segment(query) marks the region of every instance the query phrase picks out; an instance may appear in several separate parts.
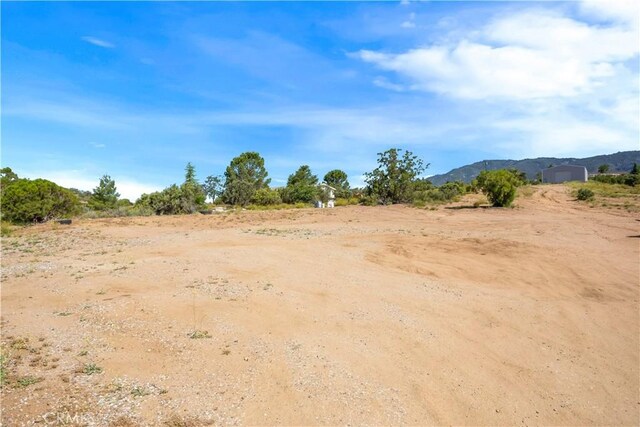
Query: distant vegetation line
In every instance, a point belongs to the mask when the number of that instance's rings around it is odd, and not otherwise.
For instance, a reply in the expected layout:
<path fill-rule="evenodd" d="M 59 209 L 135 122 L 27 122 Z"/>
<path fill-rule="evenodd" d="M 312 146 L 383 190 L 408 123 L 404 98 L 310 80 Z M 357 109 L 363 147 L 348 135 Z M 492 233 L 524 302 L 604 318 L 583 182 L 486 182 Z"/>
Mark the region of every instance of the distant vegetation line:
<path fill-rule="evenodd" d="M 201 182 L 197 179 L 195 167 L 190 163 L 186 164 L 184 182 L 172 185 L 161 191 L 141 195 L 135 202 L 120 198 L 115 181 L 108 175 L 102 176 L 92 192 L 63 188 L 48 180 L 21 178 L 7 166 L 0 170 L 1 219 L 18 225 L 76 216 L 95 217 L 190 214 L 198 212 L 207 213 L 215 206 L 238 207 L 252 209 L 269 209 L 305 207 L 331 202 L 338 206 L 351 204 L 382 205 L 405 203 L 420 207 L 458 200 L 463 194 L 482 192 L 494 207 L 509 207 L 515 198 L 517 188 L 526 184 L 539 184 L 540 167 L 534 177 L 529 177 L 526 172 L 513 167 L 496 168 L 496 161 L 483 163 L 483 167 L 469 183 L 461 179 L 444 182 L 433 178 L 424 178 L 424 173 L 430 165 L 408 150 L 392 148 L 378 155 L 377 168 L 365 174 L 366 188 L 351 188 L 346 173 L 339 169 L 332 170 L 323 177 L 322 184 L 308 165 L 303 165 L 290 175 L 285 186 L 272 188 L 264 160 L 258 152 L 245 152 L 232 159 L 222 175 L 209 175 Z M 606 172 L 619 170 L 635 157 L 640 163 L 640 152 L 628 152 L 590 158 L 591 161 L 610 161 L 594 167 L 602 174 L 594 177 L 602 183 L 635 186 L 640 182 L 637 162 L 628 168 L 630 173 L 618 175 Z M 553 165 L 549 158 L 535 160 L 539 164 Z M 527 161 L 500 164 L 522 164 Z"/>

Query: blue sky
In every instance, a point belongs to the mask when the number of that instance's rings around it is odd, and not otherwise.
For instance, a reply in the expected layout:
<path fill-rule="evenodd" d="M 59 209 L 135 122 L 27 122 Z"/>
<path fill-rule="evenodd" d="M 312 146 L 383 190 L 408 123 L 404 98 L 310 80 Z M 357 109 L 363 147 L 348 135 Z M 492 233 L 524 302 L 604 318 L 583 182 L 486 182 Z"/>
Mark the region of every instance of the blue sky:
<path fill-rule="evenodd" d="M 200 178 L 221 173 L 232 158 L 245 150 L 261 152 L 274 186 L 282 185 L 296 168 L 307 163 L 320 178 L 334 167 L 347 171 L 353 186 L 362 184 L 362 174 L 375 167 L 376 153 L 391 147 L 407 148 L 431 164 L 427 174 L 443 173 L 457 166 L 484 159 L 553 156 L 579 157 L 639 148 L 639 10 L 636 2 L 402 2 L 170 2 L 2 3 L 2 165 L 12 167 L 20 176 L 49 178 L 62 185 L 91 190 L 105 172 L 114 177 L 121 193 L 129 199 L 183 180 L 184 165 L 191 160 Z"/>

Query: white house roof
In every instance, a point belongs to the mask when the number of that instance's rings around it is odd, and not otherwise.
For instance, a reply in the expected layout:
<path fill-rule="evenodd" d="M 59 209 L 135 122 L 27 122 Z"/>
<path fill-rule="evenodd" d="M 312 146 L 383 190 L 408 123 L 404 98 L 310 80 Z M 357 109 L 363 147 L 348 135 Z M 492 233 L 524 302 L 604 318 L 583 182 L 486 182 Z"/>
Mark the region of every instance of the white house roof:
<path fill-rule="evenodd" d="M 322 184 L 318 184 L 322 187 L 328 188 L 329 189 L 335 191 L 336 189 L 332 187 L 325 183 L 320 183 Z"/>

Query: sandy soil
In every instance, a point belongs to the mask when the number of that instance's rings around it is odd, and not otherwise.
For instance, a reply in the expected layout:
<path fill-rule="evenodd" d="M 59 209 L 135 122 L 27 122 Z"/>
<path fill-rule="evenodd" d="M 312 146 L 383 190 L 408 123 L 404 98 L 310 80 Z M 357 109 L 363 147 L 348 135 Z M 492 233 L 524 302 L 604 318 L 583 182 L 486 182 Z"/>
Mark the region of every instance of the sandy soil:
<path fill-rule="evenodd" d="M 2 390 L 2 425 L 61 425 L 62 420 L 91 425 L 343 425 L 457 424 L 476 425 L 566 425 L 639 424 L 639 353 L 640 223 L 637 214 L 588 207 L 570 199 L 564 186 L 543 186 L 528 198 L 518 199 L 516 209 L 441 208 L 425 210 L 399 206 L 346 208 L 75 221 L 71 226 L 38 225 L 2 241 L 2 339 L 7 379 Z"/>

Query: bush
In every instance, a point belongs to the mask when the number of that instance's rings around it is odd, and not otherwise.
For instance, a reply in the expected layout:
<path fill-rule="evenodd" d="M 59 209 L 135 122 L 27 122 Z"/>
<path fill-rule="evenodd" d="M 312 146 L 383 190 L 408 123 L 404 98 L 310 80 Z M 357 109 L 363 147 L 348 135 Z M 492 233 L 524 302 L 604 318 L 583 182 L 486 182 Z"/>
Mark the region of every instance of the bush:
<path fill-rule="evenodd" d="M 17 223 L 43 222 L 55 218 L 70 217 L 79 212 L 79 202 L 77 196 L 70 191 L 50 181 L 42 179 L 31 180 L 21 179 L 3 189 L 1 202 L 2 206 L 2 219 Z"/>
<path fill-rule="evenodd" d="M 580 188 L 577 193 L 577 199 L 583 201 L 590 200 L 594 198 L 594 192 L 591 190 L 587 188 Z"/>
<path fill-rule="evenodd" d="M 500 169 L 501 170 L 482 171 L 477 178 L 477 183 L 494 207 L 509 207 L 515 198 L 517 187 L 523 183 L 515 174 L 508 170 Z"/>
<path fill-rule="evenodd" d="M 82 214 L 82 217 L 91 219 L 102 218 L 127 217 L 136 216 L 150 216 L 155 214 L 155 212 L 149 205 L 133 205 L 131 206 L 120 206 L 114 209 L 102 210 L 88 210 Z"/>
<path fill-rule="evenodd" d="M 622 184 L 630 186 L 635 186 L 640 184 L 640 175 L 631 173 L 630 174 L 608 175 L 601 174 L 590 177 L 590 180 L 603 183 L 610 184 Z"/>
<path fill-rule="evenodd" d="M 355 205 L 359 204 L 360 200 L 359 198 L 355 197 L 352 197 L 348 198 L 336 198 L 335 203 L 335 207 L 342 206 Z"/>
<path fill-rule="evenodd" d="M 452 200 L 466 193 L 466 185 L 461 181 L 457 181 L 453 182 L 448 182 L 439 187 L 438 190 L 442 193 L 444 200 Z"/>
<path fill-rule="evenodd" d="M 13 230 L 10 224 L 4 221 L 3 220 L 0 224 L 0 236 L 5 237 L 9 237 L 11 234 Z"/>
<path fill-rule="evenodd" d="M 455 181 L 453 182 L 448 182 L 439 187 L 427 186 L 420 186 L 421 190 L 413 192 L 412 198 L 414 206 L 421 207 L 425 206 L 426 204 L 441 203 L 447 203 L 458 199 L 462 195 L 467 193 L 467 187 L 462 181 Z"/>
<path fill-rule="evenodd" d="M 263 188 L 256 191 L 251 201 L 254 204 L 264 206 L 281 204 L 282 200 L 278 191 L 278 190 L 266 188 Z"/>

